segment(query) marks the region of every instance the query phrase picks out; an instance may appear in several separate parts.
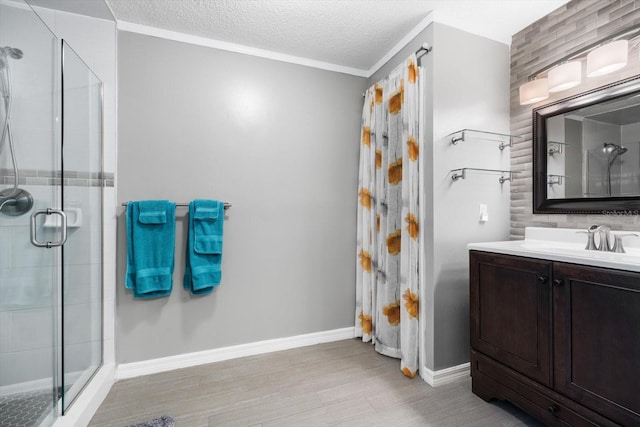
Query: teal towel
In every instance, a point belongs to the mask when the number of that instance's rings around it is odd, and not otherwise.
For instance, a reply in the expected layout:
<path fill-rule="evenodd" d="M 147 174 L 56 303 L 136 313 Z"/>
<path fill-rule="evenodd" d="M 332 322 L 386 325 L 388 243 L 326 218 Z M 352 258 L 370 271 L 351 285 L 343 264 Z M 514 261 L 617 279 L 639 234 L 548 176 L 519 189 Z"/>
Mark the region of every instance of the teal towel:
<path fill-rule="evenodd" d="M 132 289 L 134 298 L 151 298 L 167 296 L 171 293 L 174 266 L 175 230 L 175 203 L 165 200 L 149 200 L 145 201 L 128 202 L 126 216 L 127 240 L 127 268 L 125 280 L 125 288 Z"/>
<path fill-rule="evenodd" d="M 202 295 L 211 293 L 214 287 L 220 284 L 221 278 L 221 270 L 224 215 L 224 202 L 209 200 L 195 200 L 189 203 L 189 218 L 186 255 L 186 262 L 183 286 L 195 295 Z"/>

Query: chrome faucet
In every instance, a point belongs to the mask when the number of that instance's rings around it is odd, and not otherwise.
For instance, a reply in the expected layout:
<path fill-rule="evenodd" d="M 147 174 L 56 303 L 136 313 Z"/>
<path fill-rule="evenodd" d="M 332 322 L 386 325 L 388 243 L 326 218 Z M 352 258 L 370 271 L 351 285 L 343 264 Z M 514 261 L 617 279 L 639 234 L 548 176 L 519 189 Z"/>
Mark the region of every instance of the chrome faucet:
<path fill-rule="evenodd" d="M 596 245 L 594 236 L 598 228 L 598 225 L 592 225 L 585 231 L 578 231 L 578 233 L 582 233 L 587 234 L 587 246 L 586 244 L 585 250 L 597 250 L 598 248 Z"/>
<path fill-rule="evenodd" d="M 631 236 L 640 237 L 639 235 L 634 233 L 619 234 L 614 234 L 612 235 L 610 226 L 606 225 L 592 225 L 585 231 L 578 231 L 581 233 L 585 233 L 589 236 L 585 250 L 595 250 L 622 253 L 626 253 L 625 252 L 622 242 L 622 238 Z M 599 238 L 599 244 L 596 244 L 595 238 L 595 234 L 598 234 Z M 611 237 L 616 238 L 612 246 L 611 242 Z"/>
<path fill-rule="evenodd" d="M 624 234 L 618 234 L 614 235 L 615 239 L 613 247 L 611 249 L 612 252 L 621 253 L 626 253 L 626 252 L 623 246 L 622 239 L 625 237 L 633 236 L 635 237 L 639 237 L 639 235 L 634 233 L 628 233 Z"/>
<path fill-rule="evenodd" d="M 594 231 L 599 234 L 599 246 L 596 248 L 600 251 L 612 251 L 610 242 L 611 236 L 611 230 L 610 226 L 606 225 L 599 225 Z"/>

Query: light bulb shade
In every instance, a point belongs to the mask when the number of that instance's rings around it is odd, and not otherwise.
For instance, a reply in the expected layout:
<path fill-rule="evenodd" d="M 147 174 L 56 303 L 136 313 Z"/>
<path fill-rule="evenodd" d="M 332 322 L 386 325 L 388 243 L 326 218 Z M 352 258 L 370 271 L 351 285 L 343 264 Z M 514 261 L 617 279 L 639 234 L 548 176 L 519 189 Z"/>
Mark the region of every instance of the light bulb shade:
<path fill-rule="evenodd" d="M 599 47 L 591 52 L 587 56 L 587 76 L 592 77 L 604 75 L 620 69 L 627 65 L 628 57 L 628 40 L 618 40 Z"/>
<path fill-rule="evenodd" d="M 552 69 L 548 73 L 548 91 L 552 93 L 569 89 L 576 86 L 581 83 L 582 63 L 579 61 L 572 61 L 560 65 Z"/>
<path fill-rule="evenodd" d="M 548 83 L 547 78 L 542 78 L 540 79 L 532 80 L 520 86 L 519 90 L 520 102 L 521 105 L 526 105 L 535 103 L 543 100 L 548 98 Z"/>

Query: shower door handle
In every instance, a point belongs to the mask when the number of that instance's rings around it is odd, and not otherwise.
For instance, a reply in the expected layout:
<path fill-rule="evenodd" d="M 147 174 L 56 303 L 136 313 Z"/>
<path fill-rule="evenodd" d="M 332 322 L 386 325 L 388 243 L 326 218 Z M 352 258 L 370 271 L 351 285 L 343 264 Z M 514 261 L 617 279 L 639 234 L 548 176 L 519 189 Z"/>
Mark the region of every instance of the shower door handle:
<path fill-rule="evenodd" d="M 57 209 L 49 208 L 45 209 L 34 211 L 31 216 L 30 238 L 33 245 L 37 247 L 41 247 L 50 248 L 62 246 L 67 241 L 67 218 L 65 213 L 61 210 Z M 61 228 L 60 239 L 58 242 L 41 242 L 37 240 L 36 233 L 36 218 L 40 215 L 58 215 L 62 218 L 60 224 Z"/>

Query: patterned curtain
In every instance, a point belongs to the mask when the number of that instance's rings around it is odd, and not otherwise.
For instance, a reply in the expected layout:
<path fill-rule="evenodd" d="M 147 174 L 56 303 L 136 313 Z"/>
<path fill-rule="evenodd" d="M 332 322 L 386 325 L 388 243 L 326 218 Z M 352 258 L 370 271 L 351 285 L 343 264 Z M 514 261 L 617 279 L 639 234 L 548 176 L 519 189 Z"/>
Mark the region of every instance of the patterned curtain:
<path fill-rule="evenodd" d="M 363 111 L 360 154 L 357 231 L 356 335 L 366 342 L 372 341 L 376 350 L 382 354 L 401 359 L 401 372 L 410 377 L 414 377 L 418 369 L 419 245 L 418 201 L 419 97 L 417 57 L 413 55 L 386 78 L 366 91 Z"/>

